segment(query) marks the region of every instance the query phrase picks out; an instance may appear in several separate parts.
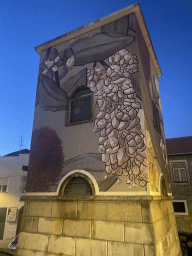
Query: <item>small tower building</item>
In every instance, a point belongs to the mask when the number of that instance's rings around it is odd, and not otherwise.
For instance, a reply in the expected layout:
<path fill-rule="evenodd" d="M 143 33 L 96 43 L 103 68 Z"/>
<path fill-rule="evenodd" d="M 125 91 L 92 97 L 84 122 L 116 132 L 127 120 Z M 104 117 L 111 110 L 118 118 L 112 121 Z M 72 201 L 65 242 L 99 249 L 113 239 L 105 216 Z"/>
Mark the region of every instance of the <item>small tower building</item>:
<path fill-rule="evenodd" d="M 158 80 L 161 75 L 161 71 L 150 38 L 139 4 L 134 4 L 89 24 L 36 47 L 36 51 L 40 54 L 40 60 L 33 128 L 26 189 L 26 193 L 22 198 L 25 202 L 21 231 L 19 237 L 17 255 L 38 255 L 105 256 L 130 255 L 139 256 L 172 255 L 176 256 L 181 254 L 172 202 L 171 188 L 168 174 L 167 157 Z"/>

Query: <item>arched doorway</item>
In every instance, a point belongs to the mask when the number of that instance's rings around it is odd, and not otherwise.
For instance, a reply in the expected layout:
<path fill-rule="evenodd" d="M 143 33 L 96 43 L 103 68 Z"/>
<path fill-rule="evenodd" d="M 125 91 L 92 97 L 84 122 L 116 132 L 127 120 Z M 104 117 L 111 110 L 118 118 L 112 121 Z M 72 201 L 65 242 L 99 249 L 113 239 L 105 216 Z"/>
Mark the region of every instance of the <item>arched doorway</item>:
<path fill-rule="evenodd" d="M 90 196 L 94 194 L 94 187 L 91 181 L 87 176 L 80 173 L 76 173 L 70 176 L 66 179 L 61 187 L 59 195 L 62 196 L 68 196 L 75 197 L 79 196 L 83 197 L 86 196 Z"/>

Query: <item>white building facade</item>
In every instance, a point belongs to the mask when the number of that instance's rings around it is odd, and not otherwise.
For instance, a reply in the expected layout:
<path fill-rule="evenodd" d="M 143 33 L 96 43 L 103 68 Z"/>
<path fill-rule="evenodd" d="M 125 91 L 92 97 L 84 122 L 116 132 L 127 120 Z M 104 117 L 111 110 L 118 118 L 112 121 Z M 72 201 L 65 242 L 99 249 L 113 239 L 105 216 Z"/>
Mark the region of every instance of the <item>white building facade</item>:
<path fill-rule="evenodd" d="M 29 149 L 24 149 L 19 151 L 11 153 L 7 155 L 0 157 L 0 240 L 11 239 L 16 235 L 18 219 L 18 214 L 24 203 L 20 201 L 20 197 L 25 190 L 25 186 L 27 173 L 27 168 L 29 157 Z"/>

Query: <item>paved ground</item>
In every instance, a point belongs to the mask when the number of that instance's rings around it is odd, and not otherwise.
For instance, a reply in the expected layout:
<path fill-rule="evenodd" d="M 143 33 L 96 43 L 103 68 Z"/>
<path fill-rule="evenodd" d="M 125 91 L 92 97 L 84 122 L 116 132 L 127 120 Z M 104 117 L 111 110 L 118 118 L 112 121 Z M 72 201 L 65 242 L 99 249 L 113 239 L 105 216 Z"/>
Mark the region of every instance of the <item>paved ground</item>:
<path fill-rule="evenodd" d="M 0 240 L 0 248 L 6 248 L 8 245 L 13 239 L 10 239 L 6 240 Z"/>

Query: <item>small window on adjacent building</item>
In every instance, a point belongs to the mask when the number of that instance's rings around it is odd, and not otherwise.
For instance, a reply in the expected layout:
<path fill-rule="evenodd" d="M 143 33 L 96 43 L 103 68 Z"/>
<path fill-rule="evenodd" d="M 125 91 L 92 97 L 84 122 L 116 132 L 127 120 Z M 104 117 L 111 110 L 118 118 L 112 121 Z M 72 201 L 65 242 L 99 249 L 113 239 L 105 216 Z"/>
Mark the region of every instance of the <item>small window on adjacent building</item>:
<path fill-rule="evenodd" d="M 173 181 L 175 183 L 188 183 L 187 167 L 186 162 L 187 161 L 180 161 L 176 162 L 172 162 L 171 165 L 172 169 Z"/>
<path fill-rule="evenodd" d="M 88 87 L 84 86 L 85 87 L 80 87 L 72 96 L 69 101 L 69 109 L 68 120 L 68 124 L 73 124 L 85 122 L 93 120 L 92 119 L 92 95 L 91 91 Z"/>
<path fill-rule="evenodd" d="M 0 185 L 0 192 L 6 192 L 7 190 L 7 185 Z"/>
<path fill-rule="evenodd" d="M 7 192 L 7 185 L 8 179 L 6 178 L 0 178 L 0 192 Z"/>
<path fill-rule="evenodd" d="M 21 176 L 21 182 L 20 191 L 21 193 L 25 193 L 26 187 L 27 176 L 26 175 L 22 175 L 24 176 Z"/>
<path fill-rule="evenodd" d="M 176 215 L 187 215 L 188 213 L 187 203 L 186 200 L 173 200 L 173 205 L 174 211 Z"/>

